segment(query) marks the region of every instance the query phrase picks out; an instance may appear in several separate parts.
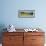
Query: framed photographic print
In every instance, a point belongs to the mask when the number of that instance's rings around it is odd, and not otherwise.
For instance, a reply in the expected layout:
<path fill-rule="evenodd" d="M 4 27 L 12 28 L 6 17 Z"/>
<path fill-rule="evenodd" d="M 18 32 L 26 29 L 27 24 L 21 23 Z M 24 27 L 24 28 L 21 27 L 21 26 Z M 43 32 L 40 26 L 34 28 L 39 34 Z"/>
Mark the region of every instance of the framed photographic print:
<path fill-rule="evenodd" d="M 18 13 L 18 17 L 23 18 L 34 18 L 35 16 L 35 10 L 19 10 Z"/>

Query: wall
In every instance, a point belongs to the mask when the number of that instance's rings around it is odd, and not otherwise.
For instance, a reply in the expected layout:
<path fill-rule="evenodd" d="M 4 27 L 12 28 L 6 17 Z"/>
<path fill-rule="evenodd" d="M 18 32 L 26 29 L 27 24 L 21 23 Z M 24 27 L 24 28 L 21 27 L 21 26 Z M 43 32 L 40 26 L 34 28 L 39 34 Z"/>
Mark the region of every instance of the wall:
<path fill-rule="evenodd" d="M 34 0 L 36 1 L 32 0 L 18 0 L 20 1 L 16 0 L 1 0 L 1 9 L 0 22 L 1 23 L 7 26 L 7 25 L 11 24 L 15 25 L 16 28 L 23 28 L 27 27 L 25 28 L 32 27 L 40 27 L 38 26 L 45 28 L 46 28 L 46 20 L 45 22 L 46 18 L 46 5 L 45 7 L 46 1 L 44 0 Z M 34 9 L 35 11 L 35 18 L 18 18 L 18 10 L 22 10 L 20 9 L 25 9 L 30 10 Z"/>

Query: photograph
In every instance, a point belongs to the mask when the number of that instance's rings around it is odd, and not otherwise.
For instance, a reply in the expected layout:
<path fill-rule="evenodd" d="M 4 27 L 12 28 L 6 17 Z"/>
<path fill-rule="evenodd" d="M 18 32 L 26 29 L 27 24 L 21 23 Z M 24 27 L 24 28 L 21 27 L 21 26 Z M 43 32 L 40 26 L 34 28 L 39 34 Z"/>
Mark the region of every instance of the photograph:
<path fill-rule="evenodd" d="M 35 18 L 35 10 L 19 10 L 18 13 L 18 17 L 23 18 Z"/>

